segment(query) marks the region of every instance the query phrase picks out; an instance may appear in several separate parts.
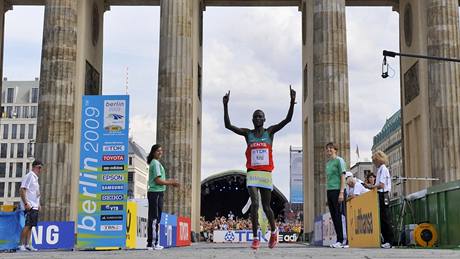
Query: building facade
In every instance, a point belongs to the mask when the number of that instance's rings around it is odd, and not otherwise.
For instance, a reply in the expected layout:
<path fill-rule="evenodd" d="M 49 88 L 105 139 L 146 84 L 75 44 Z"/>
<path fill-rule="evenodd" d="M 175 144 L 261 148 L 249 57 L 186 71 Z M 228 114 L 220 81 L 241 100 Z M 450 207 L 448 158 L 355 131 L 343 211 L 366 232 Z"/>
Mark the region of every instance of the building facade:
<path fill-rule="evenodd" d="M 374 172 L 374 167 L 372 163 L 373 162 L 358 162 L 350 168 L 350 172 L 353 173 L 354 177 L 364 181 L 366 177 L 369 173 Z"/>
<path fill-rule="evenodd" d="M 141 146 L 136 143 L 130 137 L 129 142 L 129 152 L 128 175 L 128 199 L 140 199 L 147 198 L 147 191 L 148 171 L 148 167 L 146 159 L 147 154 Z"/>
<path fill-rule="evenodd" d="M 38 98 L 39 80 L 29 81 L 9 81 L 4 78 L 1 98 L 2 98 L 0 125 L 0 204 L 19 204 L 20 200 L 19 191 L 20 185 L 22 178 L 31 168 L 31 164 L 34 159 L 34 148 L 36 135 L 36 131 L 38 108 Z M 130 137 L 129 144 L 128 187 L 128 198 L 146 198 L 147 189 L 148 169 L 146 162 L 146 154 L 142 147 L 137 144 Z"/>
<path fill-rule="evenodd" d="M 399 110 L 392 115 L 389 119 L 387 119 L 381 131 L 373 138 L 373 142 L 372 151 L 373 153 L 379 150 L 383 151 L 388 156 L 389 162 L 388 166 L 390 173 L 393 178 L 392 185 L 392 190 L 391 197 L 397 197 L 404 194 L 404 183 L 399 178 L 404 175 L 403 158 L 402 147 L 401 122 L 401 111 Z"/>
<path fill-rule="evenodd" d="M 20 200 L 19 194 L 19 190 L 22 178 L 31 168 L 31 164 L 34 158 L 36 131 L 38 108 L 38 96 L 39 82 L 38 78 L 33 81 L 8 81 L 5 77 L 3 84 L 1 96 L 0 141 L 0 204 L 18 204 Z"/>

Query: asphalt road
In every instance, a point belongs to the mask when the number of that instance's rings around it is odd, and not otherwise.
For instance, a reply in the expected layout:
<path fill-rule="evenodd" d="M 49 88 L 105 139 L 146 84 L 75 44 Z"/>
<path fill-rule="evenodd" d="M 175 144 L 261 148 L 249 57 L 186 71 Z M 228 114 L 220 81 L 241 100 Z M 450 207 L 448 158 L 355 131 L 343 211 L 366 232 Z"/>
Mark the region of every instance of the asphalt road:
<path fill-rule="evenodd" d="M 46 251 L 30 252 L 0 253 L 0 258 L 62 258 L 69 259 L 73 258 L 92 259 L 101 259 L 132 258 L 136 259 L 149 258 L 160 258 L 164 259 L 171 258 L 227 258 L 231 259 L 254 258 L 272 259 L 297 258 L 315 258 L 356 259 L 361 258 L 365 259 L 378 258 L 399 258 L 403 259 L 408 258 L 434 258 L 438 259 L 447 258 L 460 258 L 460 250 L 440 249 L 409 249 L 405 248 L 379 249 L 361 249 L 357 248 L 337 249 L 322 247 L 315 247 L 302 244 L 279 244 L 274 249 L 270 249 L 263 244 L 259 250 L 255 251 L 249 248 L 249 244 L 224 244 L 202 243 L 196 243 L 189 247 L 164 249 L 160 251 L 134 250 L 98 251 Z"/>

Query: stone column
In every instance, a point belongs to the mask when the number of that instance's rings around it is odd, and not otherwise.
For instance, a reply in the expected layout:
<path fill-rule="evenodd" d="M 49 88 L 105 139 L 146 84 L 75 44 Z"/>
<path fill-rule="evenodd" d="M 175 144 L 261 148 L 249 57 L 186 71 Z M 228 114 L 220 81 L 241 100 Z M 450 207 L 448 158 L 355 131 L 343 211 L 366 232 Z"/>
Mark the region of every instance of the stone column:
<path fill-rule="evenodd" d="M 327 159 L 325 153 L 325 145 L 329 142 L 333 142 L 337 144 L 339 148 L 338 153 L 349 165 L 349 113 L 346 33 L 345 6 L 345 0 L 314 0 L 313 21 L 313 98 L 314 148 L 314 171 L 315 215 L 320 213 L 326 211 L 326 177 L 325 166 Z"/>
<path fill-rule="evenodd" d="M 160 45 L 158 87 L 157 142 L 161 144 L 165 151 L 163 155 L 162 162 L 166 170 L 167 177 L 178 179 L 181 184 L 180 188 L 168 187 L 165 196 L 164 211 L 178 215 L 190 216 L 191 212 L 192 184 L 192 144 L 193 130 L 192 103 L 193 99 L 192 34 L 192 6 L 195 1 L 185 0 L 161 0 Z"/>
<path fill-rule="evenodd" d="M 77 39 L 77 1 L 71 0 L 45 0 L 45 11 L 39 95 L 37 129 L 36 158 L 42 160 L 45 165 L 40 179 L 42 212 L 40 219 L 45 221 L 56 220 L 68 221 L 70 214 L 71 163 L 79 163 L 79 161 L 72 161 L 71 157 L 73 144 L 75 80 Z"/>
<path fill-rule="evenodd" d="M 428 63 L 429 99 L 431 154 L 432 171 L 433 177 L 441 178 L 441 182 L 446 182 L 460 179 L 460 135 L 459 131 L 460 123 L 459 111 L 460 105 L 460 77 L 459 64 L 451 62 L 430 60 Z M 457 0 L 430 0 L 426 2 L 427 10 L 427 54 L 430 56 L 436 56 L 452 58 L 460 58 L 459 51 L 459 13 Z"/>

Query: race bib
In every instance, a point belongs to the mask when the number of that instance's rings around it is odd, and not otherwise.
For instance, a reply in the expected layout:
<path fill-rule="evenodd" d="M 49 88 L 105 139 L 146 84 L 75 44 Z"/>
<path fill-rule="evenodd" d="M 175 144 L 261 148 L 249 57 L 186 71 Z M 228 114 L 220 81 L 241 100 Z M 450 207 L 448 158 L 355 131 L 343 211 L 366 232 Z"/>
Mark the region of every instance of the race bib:
<path fill-rule="evenodd" d="M 262 148 L 260 149 L 252 149 L 251 152 L 251 165 L 254 166 L 260 166 L 269 165 L 269 152 L 268 148 Z"/>

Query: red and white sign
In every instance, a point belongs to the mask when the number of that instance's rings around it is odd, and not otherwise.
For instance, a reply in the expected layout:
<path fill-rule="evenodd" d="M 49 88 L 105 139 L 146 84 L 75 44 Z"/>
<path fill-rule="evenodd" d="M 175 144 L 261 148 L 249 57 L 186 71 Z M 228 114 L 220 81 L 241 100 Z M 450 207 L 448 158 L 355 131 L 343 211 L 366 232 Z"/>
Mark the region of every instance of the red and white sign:
<path fill-rule="evenodd" d="M 177 233 L 176 246 L 190 246 L 191 244 L 191 222 L 190 218 L 186 217 L 178 217 L 177 224 Z"/>
<path fill-rule="evenodd" d="M 106 161 L 122 161 L 124 160 L 124 156 L 122 155 L 103 155 L 103 159 L 101 160 Z"/>

